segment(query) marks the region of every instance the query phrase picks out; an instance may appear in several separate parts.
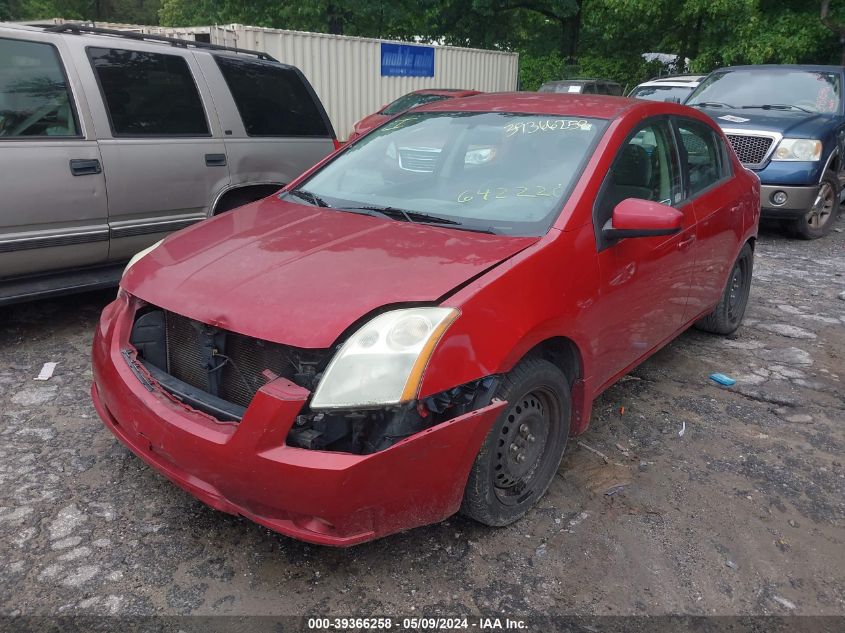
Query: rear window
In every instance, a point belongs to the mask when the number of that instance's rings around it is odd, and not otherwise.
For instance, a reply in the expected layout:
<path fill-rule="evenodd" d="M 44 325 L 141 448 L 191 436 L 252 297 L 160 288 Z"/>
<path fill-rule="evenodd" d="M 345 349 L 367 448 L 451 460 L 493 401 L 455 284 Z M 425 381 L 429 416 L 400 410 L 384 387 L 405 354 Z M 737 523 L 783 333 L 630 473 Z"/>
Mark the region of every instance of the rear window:
<path fill-rule="evenodd" d="M 323 114 L 305 80 L 295 69 L 275 64 L 256 61 L 249 61 L 220 56 L 214 56 L 216 62 L 233 96 L 248 135 L 272 137 L 328 137 L 332 136 Z"/>
<path fill-rule="evenodd" d="M 583 84 L 561 83 L 549 83 L 542 85 L 537 92 L 566 93 L 580 93 L 585 92 Z"/>
<path fill-rule="evenodd" d="M 423 104 L 430 103 L 450 98 L 449 96 L 445 95 L 410 93 L 399 98 L 384 108 L 381 113 L 385 115 L 393 115 L 402 113 L 412 108 Z"/>
<path fill-rule="evenodd" d="M 672 99 L 678 99 L 682 102 L 690 95 L 694 88 L 694 85 L 684 86 L 654 85 L 649 86 L 639 86 L 630 93 L 628 97 L 657 101 L 664 101 Z"/>
<path fill-rule="evenodd" d="M 186 60 L 180 56 L 121 49 L 91 47 L 87 50 L 106 104 L 114 136 L 209 136 L 209 127 L 197 88 Z"/>

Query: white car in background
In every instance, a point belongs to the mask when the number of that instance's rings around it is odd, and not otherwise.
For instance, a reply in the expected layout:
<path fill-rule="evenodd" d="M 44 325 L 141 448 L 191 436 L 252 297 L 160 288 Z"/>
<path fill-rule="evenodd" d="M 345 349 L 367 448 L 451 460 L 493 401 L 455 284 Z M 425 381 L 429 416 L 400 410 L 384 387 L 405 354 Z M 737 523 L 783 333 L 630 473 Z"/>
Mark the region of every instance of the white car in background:
<path fill-rule="evenodd" d="M 628 94 L 629 97 L 649 100 L 662 101 L 670 100 L 682 103 L 702 81 L 705 75 L 674 75 L 651 80 L 638 85 Z"/>

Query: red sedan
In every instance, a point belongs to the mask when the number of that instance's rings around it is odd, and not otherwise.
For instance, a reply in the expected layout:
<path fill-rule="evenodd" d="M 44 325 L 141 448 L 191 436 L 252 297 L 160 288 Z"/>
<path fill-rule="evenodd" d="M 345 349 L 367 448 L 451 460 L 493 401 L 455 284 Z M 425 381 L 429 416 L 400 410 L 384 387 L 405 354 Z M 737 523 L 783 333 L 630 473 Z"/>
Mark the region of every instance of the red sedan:
<path fill-rule="evenodd" d="M 384 106 L 378 111 L 362 119 L 355 124 L 347 142 L 354 140 L 371 130 L 394 117 L 418 106 L 443 100 L 478 95 L 480 91 L 456 89 L 422 89 L 405 94 L 389 104 Z"/>
<path fill-rule="evenodd" d="M 535 93 L 484 95 L 424 106 L 403 115 L 332 155 L 277 194 L 176 233 L 128 264 L 117 299 L 104 310 L 93 347 L 93 401 L 107 428 L 150 466 L 216 509 L 245 516 L 283 534 L 320 544 L 349 545 L 441 520 L 459 511 L 487 525 L 502 526 L 523 516 L 545 492 L 559 466 L 568 439 L 586 430 L 593 400 L 619 378 L 692 325 L 723 335 L 735 331 L 742 321 L 748 299 L 760 207 L 758 178 L 741 166 L 718 127 L 694 109 L 665 102 Z"/>

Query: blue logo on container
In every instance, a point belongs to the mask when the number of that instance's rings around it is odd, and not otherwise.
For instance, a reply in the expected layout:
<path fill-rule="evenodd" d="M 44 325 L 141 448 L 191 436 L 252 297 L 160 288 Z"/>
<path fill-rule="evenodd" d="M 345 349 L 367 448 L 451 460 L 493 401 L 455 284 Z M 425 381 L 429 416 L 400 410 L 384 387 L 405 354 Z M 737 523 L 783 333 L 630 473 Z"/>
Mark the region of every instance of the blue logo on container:
<path fill-rule="evenodd" d="M 434 77 L 434 47 L 396 44 L 382 42 L 381 47 L 381 76 L 399 76 Z"/>

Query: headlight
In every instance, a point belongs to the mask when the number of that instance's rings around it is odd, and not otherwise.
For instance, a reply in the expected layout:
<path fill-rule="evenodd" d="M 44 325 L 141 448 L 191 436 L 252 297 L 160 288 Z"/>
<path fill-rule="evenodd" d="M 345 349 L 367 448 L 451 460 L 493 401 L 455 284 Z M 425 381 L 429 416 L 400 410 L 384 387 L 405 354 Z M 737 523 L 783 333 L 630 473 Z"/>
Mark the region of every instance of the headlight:
<path fill-rule="evenodd" d="M 142 250 L 137 253 L 130 259 L 125 268 L 123 272 L 124 276 L 128 270 L 139 260 L 159 246 L 163 241 L 163 239 Z"/>
<path fill-rule="evenodd" d="M 315 391 L 311 404 L 312 409 L 353 408 L 365 408 L 396 404 L 413 400 L 417 395 L 422 375 L 436 345 L 449 325 L 458 317 L 459 311 L 452 308 L 425 307 L 394 310 L 377 316 L 361 328 L 346 341 L 327 367 Z"/>
<path fill-rule="evenodd" d="M 816 161 L 820 160 L 822 152 L 822 142 L 818 140 L 808 139 L 783 138 L 779 144 L 775 152 L 772 160 L 777 161 Z"/>
<path fill-rule="evenodd" d="M 480 165 L 490 161 L 496 156 L 496 149 L 492 147 L 475 149 L 466 152 L 465 157 L 465 164 L 472 165 Z"/>

